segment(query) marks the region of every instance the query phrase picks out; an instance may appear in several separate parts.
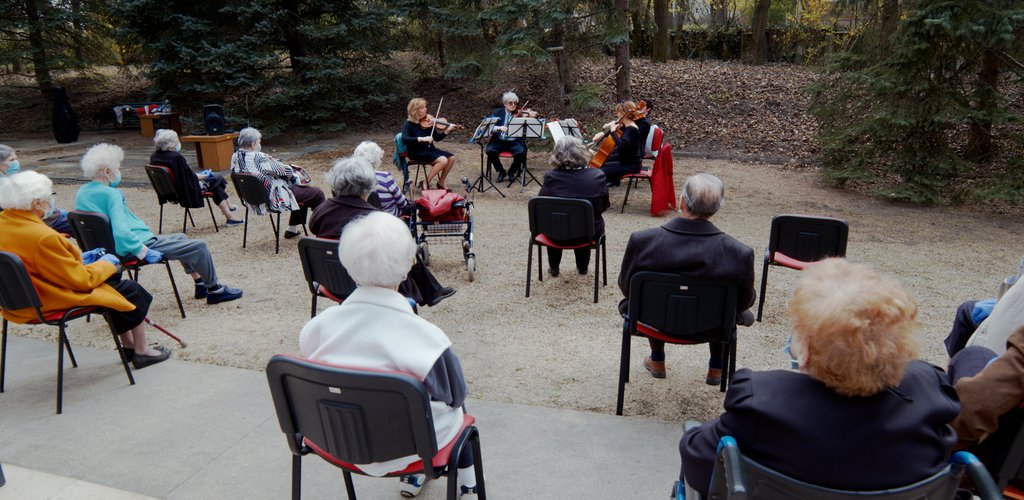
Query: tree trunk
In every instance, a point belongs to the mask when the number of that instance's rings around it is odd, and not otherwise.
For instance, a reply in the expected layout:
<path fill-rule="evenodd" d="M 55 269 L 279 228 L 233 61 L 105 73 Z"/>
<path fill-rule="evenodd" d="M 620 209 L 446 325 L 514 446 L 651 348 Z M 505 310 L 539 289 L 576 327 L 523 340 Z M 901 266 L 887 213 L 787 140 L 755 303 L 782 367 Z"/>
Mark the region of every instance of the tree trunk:
<path fill-rule="evenodd" d="M 618 16 L 617 21 L 623 24 L 623 31 L 626 35 L 621 43 L 615 46 L 615 65 L 616 69 L 615 88 L 617 100 L 627 100 L 631 99 L 631 92 L 630 81 L 631 67 L 628 36 L 629 32 L 629 12 L 628 8 L 629 4 L 629 0 L 615 0 L 615 6 Z"/>
<path fill-rule="evenodd" d="M 899 0 L 884 0 L 881 8 L 880 21 L 882 36 L 887 39 L 890 36 L 895 32 L 900 16 Z"/>
<path fill-rule="evenodd" d="M 298 0 L 284 0 L 281 4 L 282 10 L 286 11 L 281 29 L 282 35 L 289 54 L 292 72 L 301 82 L 306 83 L 308 79 L 308 64 L 305 59 L 308 54 L 307 40 L 299 28 L 299 7 Z"/>
<path fill-rule="evenodd" d="M 82 23 L 81 0 L 72 0 L 71 3 L 72 21 L 73 31 L 74 31 L 75 53 L 76 62 L 84 66 L 85 60 L 83 47 L 84 29 Z"/>
<path fill-rule="evenodd" d="M 709 4 L 710 14 L 710 25 L 724 27 L 728 24 L 729 11 L 728 13 L 728 0 L 710 0 Z"/>
<path fill-rule="evenodd" d="M 751 63 L 755 65 L 759 65 L 763 64 L 767 50 L 767 25 L 771 4 L 771 0 L 757 0 L 754 10 L 752 29 L 752 50 Z"/>
<path fill-rule="evenodd" d="M 654 0 L 654 19 L 657 30 L 654 39 L 652 58 L 652 62 L 666 62 L 669 55 L 669 41 L 670 21 L 668 4 L 668 0 Z"/>
<path fill-rule="evenodd" d="M 440 30 L 437 33 L 437 38 L 436 42 L 437 46 L 439 70 L 443 70 L 446 65 L 446 47 L 443 34 Z"/>
<path fill-rule="evenodd" d="M 552 46 L 547 49 L 551 55 L 556 67 L 559 82 L 558 86 L 559 94 L 559 106 L 563 112 L 569 102 L 568 95 L 572 92 L 572 88 L 569 76 L 568 60 L 564 46 L 565 40 L 565 26 L 564 22 L 558 22 L 553 26 L 552 41 Z"/>
<path fill-rule="evenodd" d="M 985 51 L 981 61 L 975 93 L 977 97 L 976 110 L 984 112 L 992 109 L 995 105 L 994 101 L 997 94 L 998 79 L 1001 63 L 996 53 L 997 49 L 993 48 Z M 985 160 L 992 154 L 992 124 L 991 119 L 973 119 L 969 125 L 970 134 L 966 148 L 966 157 L 973 160 Z"/>
<path fill-rule="evenodd" d="M 37 84 L 43 96 L 47 98 L 51 96 L 52 83 L 43 31 L 43 22 L 41 8 L 38 0 L 24 0 L 24 10 L 28 27 L 28 38 L 31 49 L 31 58 Z"/>

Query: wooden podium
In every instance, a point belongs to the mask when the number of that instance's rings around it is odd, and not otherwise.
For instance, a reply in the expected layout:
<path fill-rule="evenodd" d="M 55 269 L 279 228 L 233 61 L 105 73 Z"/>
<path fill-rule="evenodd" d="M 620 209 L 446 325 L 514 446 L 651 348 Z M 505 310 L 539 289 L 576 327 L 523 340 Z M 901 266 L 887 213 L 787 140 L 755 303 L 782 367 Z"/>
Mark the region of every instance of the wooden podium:
<path fill-rule="evenodd" d="M 238 132 L 219 135 L 194 135 L 184 136 L 180 138 L 180 142 L 185 143 L 195 143 L 196 147 L 197 159 L 198 165 L 200 169 L 207 169 L 215 171 L 225 170 L 230 167 L 231 157 L 234 151 L 233 140 L 238 137 Z"/>
<path fill-rule="evenodd" d="M 159 128 L 168 128 L 173 130 L 180 135 L 182 134 L 182 128 L 178 113 L 173 112 L 171 113 L 147 114 L 137 116 L 139 117 L 141 134 L 144 137 L 154 137 L 155 133 L 156 125 L 157 120 L 167 120 L 166 127 Z"/>

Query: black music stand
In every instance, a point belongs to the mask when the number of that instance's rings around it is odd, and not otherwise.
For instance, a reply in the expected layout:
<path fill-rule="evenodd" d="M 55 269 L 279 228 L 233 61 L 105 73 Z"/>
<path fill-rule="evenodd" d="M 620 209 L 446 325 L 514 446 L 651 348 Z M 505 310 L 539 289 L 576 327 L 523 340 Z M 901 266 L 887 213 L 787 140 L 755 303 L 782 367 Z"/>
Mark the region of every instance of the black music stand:
<path fill-rule="evenodd" d="M 514 139 L 542 138 L 545 134 L 545 119 L 520 117 L 522 118 L 513 118 L 509 121 L 507 133 L 508 137 Z M 542 183 L 529 171 L 527 162 L 524 162 L 518 178 L 510 181 L 507 187 L 511 187 L 518 179 L 520 183 L 520 193 L 524 191 L 526 185 L 532 182 L 540 186 Z M 529 176 L 530 180 L 526 180 L 527 176 Z"/>
<path fill-rule="evenodd" d="M 480 173 L 477 179 L 469 186 L 468 190 L 470 193 L 474 189 L 481 193 L 494 188 L 503 198 L 506 197 L 495 184 L 491 181 L 490 174 L 490 166 L 486 164 L 486 174 L 485 169 L 486 160 L 485 151 L 487 141 L 491 135 L 492 129 L 498 122 L 500 118 L 494 117 L 487 117 L 483 119 L 474 132 L 469 142 L 476 142 L 480 147 L 480 153 L 481 157 L 480 166 Z M 485 181 L 490 186 L 484 186 Z"/>

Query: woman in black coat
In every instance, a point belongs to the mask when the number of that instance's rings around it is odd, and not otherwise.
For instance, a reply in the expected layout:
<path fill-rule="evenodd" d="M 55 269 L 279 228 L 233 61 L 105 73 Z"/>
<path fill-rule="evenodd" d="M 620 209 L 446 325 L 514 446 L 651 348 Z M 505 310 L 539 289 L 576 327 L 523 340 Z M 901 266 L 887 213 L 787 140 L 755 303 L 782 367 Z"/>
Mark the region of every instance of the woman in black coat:
<path fill-rule="evenodd" d="M 219 207 L 226 219 L 226 225 L 230 226 L 244 224 L 244 219 L 237 217 L 234 213 L 238 208 L 227 203 L 229 196 L 226 191 L 226 181 L 221 177 L 216 176 L 211 173 L 201 173 L 197 175 L 189 166 L 187 161 L 180 153 L 181 145 L 178 135 L 174 130 L 166 129 L 158 129 L 154 138 L 155 151 L 150 158 L 149 164 L 167 167 L 171 172 L 175 186 L 175 191 L 181 194 L 182 199 L 178 200 L 183 207 L 194 208 L 201 208 L 205 206 L 204 192 L 211 191 L 214 203 Z"/>

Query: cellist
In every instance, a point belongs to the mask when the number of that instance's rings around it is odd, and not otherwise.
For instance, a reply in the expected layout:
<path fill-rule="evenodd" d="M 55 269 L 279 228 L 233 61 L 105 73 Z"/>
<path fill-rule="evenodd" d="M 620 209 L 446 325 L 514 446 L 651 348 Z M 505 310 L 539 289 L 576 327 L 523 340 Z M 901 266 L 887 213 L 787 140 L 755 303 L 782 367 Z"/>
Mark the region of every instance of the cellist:
<path fill-rule="evenodd" d="M 618 120 L 605 125 L 605 131 L 594 136 L 594 142 L 603 141 L 605 137 L 610 137 L 614 143 L 614 147 L 601 165 L 590 165 L 599 167 L 605 174 L 608 186 L 619 186 L 621 178 L 625 175 L 640 172 L 642 162 L 644 138 L 640 136 L 640 132 L 636 120 L 641 117 L 642 109 L 646 106 L 639 106 L 632 101 L 623 101 L 616 105 L 615 112 Z"/>
<path fill-rule="evenodd" d="M 492 135 L 486 148 L 488 162 L 496 168 L 498 174 L 497 181 L 500 183 L 506 181 L 506 172 L 500 160 L 500 153 L 508 152 L 513 154 L 513 159 L 507 173 L 507 180 L 515 181 L 527 159 L 527 151 L 525 140 L 521 138 L 511 138 L 507 137 L 509 121 L 513 118 L 520 117 L 537 117 L 537 112 L 519 107 L 519 97 L 513 92 L 505 92 L 502 97 L 503 107 L 493 109 L 488 117 L 498 118 L 498 122 L 492 129 Z"/>

